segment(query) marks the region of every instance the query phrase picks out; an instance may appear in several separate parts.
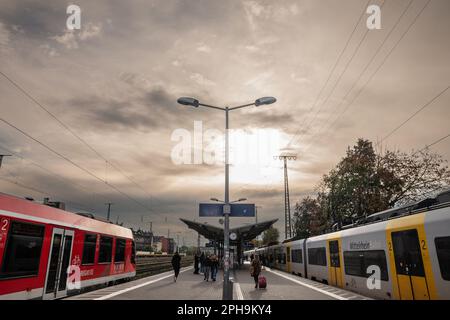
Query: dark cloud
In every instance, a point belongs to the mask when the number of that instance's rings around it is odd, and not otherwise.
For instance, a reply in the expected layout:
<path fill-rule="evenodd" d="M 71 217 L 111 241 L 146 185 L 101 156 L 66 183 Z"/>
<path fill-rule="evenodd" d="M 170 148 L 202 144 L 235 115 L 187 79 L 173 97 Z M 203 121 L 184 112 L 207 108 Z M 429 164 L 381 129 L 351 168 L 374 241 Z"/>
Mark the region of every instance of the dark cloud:
<path fill-rule="evenodd" d="M 136 96 L 132 94 L 122 99 L 97 96 L 81 97 L 76 97 L 67 101 L 67 105 L 73 110 L 77 110 L 77 116 L 81 118 L 79 125 L 86 129 L 96 130 L 100 129 L 109 131 L 122 130 L 131 130 L 150 131 L 162 128 L 167 128 L 168 122 L 172 126 L 181 125 L 183 122 L 183 117 L 177 112 L 180 111 L 176 108 L 176 97 L 170 94 L 162 88 L 157 88 Z"/>
<path fill-rule="evenodd" d="M 65 26 L 67 17 L 66 12 L 67 4 L 63 1 L 54 0 L 42 1 L 25 0 L 20 2 L 5 0 L 1 2 L 0 20 L 4 22 L 11 30 L 15 29 L 12 27 L 18 27 L 23 33 L 27 37 L 35 39 L 37 38 L 44 39 L 52 35 L 57 31 L 63 30 Z"/>
<path fill-rule="evenodd" d="M 259 112 L 254 112 L 247 114 L 243 117 L 236 121 L 237 125 L 250 125 L 255 124 L 255 125 L 267 128 L 278 128 L 286 126 L 288 127 L 292 127 L 292 124 L 295 123 L 293 116 L 290 114 L 285 114 L 277 112 L 271 112 L 257 111 Z"/>

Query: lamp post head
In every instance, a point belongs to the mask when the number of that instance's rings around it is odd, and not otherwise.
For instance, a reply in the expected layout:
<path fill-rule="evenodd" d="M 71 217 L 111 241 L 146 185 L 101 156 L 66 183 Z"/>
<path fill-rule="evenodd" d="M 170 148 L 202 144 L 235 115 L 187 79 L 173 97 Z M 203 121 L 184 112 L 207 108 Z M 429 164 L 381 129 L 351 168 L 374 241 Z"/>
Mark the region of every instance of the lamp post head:
<path fill-rule="evenodd" d="M 198 107 L 199 105 L 199 101 L 196 99 L 188 97 L 180 97 L 177 101 L 179 104 L 192 106 L 194 107 Z"/>
<path fill-rule="evenodd" d="M 238 201 L 238 202 L 245 201 L 248 199 L 246 198 L 240 198 Z"/>
<path fill-rule="evenodd" d="M 256 100 L 255 101 L 255 106 L 265 105 L 270 104 L 272 104 L 276 102 L 276 98 L 272 97 L 263 97 Z"/>
<path fill-rule="evenodd" d="M 220 201 L 216 198 L 210 198 L 211 201 L 214 201 L 218 202 Z"/>

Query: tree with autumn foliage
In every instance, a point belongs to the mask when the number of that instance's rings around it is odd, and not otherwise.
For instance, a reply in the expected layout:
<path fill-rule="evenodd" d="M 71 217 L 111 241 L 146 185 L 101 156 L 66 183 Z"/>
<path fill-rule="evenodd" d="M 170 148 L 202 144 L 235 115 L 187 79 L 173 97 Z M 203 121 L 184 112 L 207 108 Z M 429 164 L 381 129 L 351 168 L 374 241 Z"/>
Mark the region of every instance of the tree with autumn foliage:
<path fill-rule="evenodd" d="M 305 197 L 301 202 L 296 204 L 293 215 L 294 219 L 294 225 L 293 223 L 295 237 L 306 238 L 311 236 L 318 235 L 322 233 L 326 225 L 326 215 L 322 211 L 320 206 L 318 200 L 310 197 Z"/>
<path fill-rule="evenodd" d="M 274 243 L 278 243 L 279 236 L 279 232 L 278 229 L 277 229 L 272 226 L 264 232 L 263 235 L 262 243 L 265 245 L 268 245 Z"/>
<path fill-rule="evenodd" d="M 311 230 L 315 233 L 320 232 L 333 225 L 337 225 L 338 229 L 344 224 L 348 224 L 362 217 L 410 202 L 418 201 L 438 190 L 442 190 L 450 185 L 450 172 L 442 156 L 431 152 L 427 149 L 416 152 L 406 153 L 399 150 L 392 151 L 388 150 L 377 153 L 369 140 L 359 139 L 352 148 L 348 148 L 345 156 L 328 174 L 324 175 L 317 188 L 317 199 L 307 198 L 297 203 L 294 215 L 294 226 L 297 234 L 312 235 Z M 311 221 L 320 226 L 312 227 Z"/>

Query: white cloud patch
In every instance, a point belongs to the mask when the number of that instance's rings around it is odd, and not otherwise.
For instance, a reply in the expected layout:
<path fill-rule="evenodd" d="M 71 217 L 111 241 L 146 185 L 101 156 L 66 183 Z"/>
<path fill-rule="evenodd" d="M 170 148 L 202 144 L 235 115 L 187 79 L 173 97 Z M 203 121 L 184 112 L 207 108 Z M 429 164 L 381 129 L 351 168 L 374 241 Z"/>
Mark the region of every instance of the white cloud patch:
<path fill-rule="evenodd" d="M 285 6 L 277 4 L 269 5 L 266 6 L 262 5 L 256 1 L 247 1 L 243 3 L 246 16 L 248 22 L 252 30 L 255 31 L 258 29 L 257 22 L 271 19 L 275 22 L 281 22 L 290 17 L 291 16 L 296 16 L 300 11 L 297 4 L 285 5 Z"/>
<path fill-rule="evenodd" d="M 272 77 L 273 73 L 272 71 L 266 71 L 268 72 L 264 72 L 249 80 L 245 83 L 246 86 L 250 86 L 257 87 L 263 86 L 266 82 L 268 80 Z"/>
<path fill-rule="evenodd" d="M 80 42 L 100 36 L 102 29 L 102 24 L 87 23 L 84 27 L 82 24 L 81 30 L 65 30 L 64 34 L 57 36 L 50 37 L 51 39 L 66 47 L 68 49 L 77 49 Z"/>
<path fill-rule="evenodd" d="M 210 53 L 211 52 L 211 48 L 207 45 L 202 43 L 202 44 L 199 45 L 199 47 L 197 47 L 197 51 L 206 53 Z"/>
<path fill-rule="evenodd" d="M 10 41 L 10 32 L 7 30 L 5 25 L 1 22 L 0 23 L 0 45 L 4 46 L 8 45 L 9 41 Z"/>
<path fill-rule="evenodd" d="M 310 80 L 307 78 L 303 77 L 299 75 L 294 72 L 290 74 L 290 76 L 292 80 L 298 83 L 302 83 L 306 84 L 310 83 Z"/>
<path fill-rule="evenodd" d="M 50 46 L 49 44 L 44 44 L 39 47 L 49 56 L 52 57 L 58 56 L 59 55 L 55 48 Z"/>
<path fill-rule="evenodd" d="M 68 49 L 74 49 L 78 48 L 78 43 L 76 40 L 75 31 L 68 31 L 67 29 L 63 35 L 51 37 L 51 38 L 60 44 L 65 46 Z"/>
<path fill-rule="evenodd" d="M 190 78 L 191 79 L 197 83 L 202 86 L 215 86 L 216 84 L 216 83 L 209 79 L 208 79 L 202 75 L 198 73 L 195 73 L 191 75 Z"/>

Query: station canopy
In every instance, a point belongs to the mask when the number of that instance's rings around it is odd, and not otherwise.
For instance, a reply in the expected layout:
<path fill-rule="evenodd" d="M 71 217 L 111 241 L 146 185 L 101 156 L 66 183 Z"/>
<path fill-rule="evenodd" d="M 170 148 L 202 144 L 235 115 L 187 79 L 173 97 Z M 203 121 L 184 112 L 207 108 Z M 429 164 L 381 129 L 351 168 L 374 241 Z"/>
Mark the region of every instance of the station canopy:
<path fill-rule="evenodd" d="M 272 219 L 274 220 L 265 221 L 258 223 L 245 225 L 238 227 L 230 228 L 230 233 L 235 233 L 237 236 L 236 240 L 232 241 L 230 238 L 230 242 L 250 241 L 263 232 L 271 227 L 279 219 Z M 197 222 L 180 218 L 180 220 L 186 224 L 189 228 L 195 230 L 204 237 L 210 240 L 217 241 L 223 241 L 224 237 L 224 229 L 220 227 L 215 226 L 204 223 Z"/>

